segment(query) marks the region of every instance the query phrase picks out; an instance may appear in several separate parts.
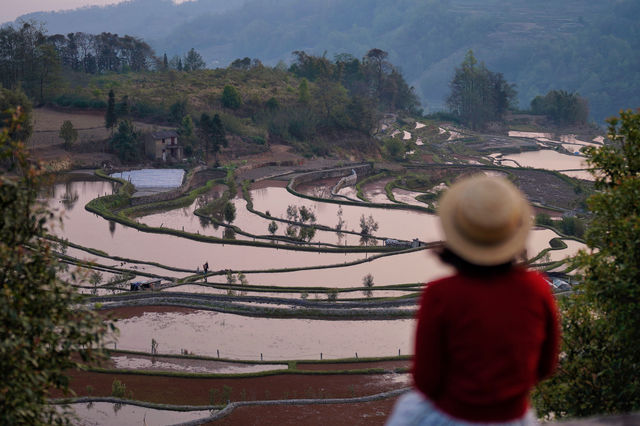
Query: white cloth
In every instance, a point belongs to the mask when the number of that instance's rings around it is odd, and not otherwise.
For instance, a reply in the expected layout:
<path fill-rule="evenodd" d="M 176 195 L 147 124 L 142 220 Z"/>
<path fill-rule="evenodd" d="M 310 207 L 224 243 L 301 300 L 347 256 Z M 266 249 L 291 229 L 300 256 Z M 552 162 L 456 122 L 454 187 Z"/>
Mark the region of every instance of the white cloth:
<path fill-rule="evenodd" d="M 454 418 L 436 408 L 431 401 L 426 398 L 418 391 L 412 390 L 401 396 L 396 403 L 392 412 L 386 423 L 386 426 L 476 426 L 480 425 L 485 426 L 537 426 L 538 424 L 534 411 L 530 409 L 526 412 L 524 416 L 515 420 L 504 422 L 481 423 L 469 422 L 459 419 Z"/>

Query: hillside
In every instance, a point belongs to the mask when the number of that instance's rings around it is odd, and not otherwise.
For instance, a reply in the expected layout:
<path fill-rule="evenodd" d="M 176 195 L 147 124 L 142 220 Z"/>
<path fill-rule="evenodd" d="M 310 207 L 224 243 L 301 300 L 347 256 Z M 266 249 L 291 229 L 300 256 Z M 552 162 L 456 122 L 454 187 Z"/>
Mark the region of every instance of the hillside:
<path fill-rule="evenodd" d="M 358 3 L 341 0 L 312 0 L 302 3 L 292 0 L 222 2 L 217 0 L 200 0 L 176 5 L 168 1 L 136 0 L 105 8 L 90 8 L 62 13 L 32 14 L 28 17 L 46 22 L 50 33 L 66 33 L 72 31 L 125 33 L 145 38 L 159 54 L 181 55 L 193 47 L 202 53 L 209 67 L 225 66 L 238 57 L 256 57 L 273 66 L 280 60 L 290 61 L 292 50 L 303 50 L 317 55 L 351 52 L 358 58 L 375 46 L 389 52 L 389 59 L 402 69 L 409 83 L 414 86 L 427 111 L 442 110 L 453 70 L 470 47 L 479 59 L 517 85 L 519 106 L 525 110 L 533 98 L 554 88 L 578 92 L 589 100 L 592 118 L 601 126 L 604 118 L 617 113 L 620 108 L 633 108 L 640 104 L 640 59 L 638 55 L 640 37 L 637 21 L 640 12 L 638 3 L 628 0 L 612 3 L 602 0 L 587 2 L 572 0 L 557 1 L 451 0 L 446 2 L 409 0 L 391 3 L 375 0 Z"/>

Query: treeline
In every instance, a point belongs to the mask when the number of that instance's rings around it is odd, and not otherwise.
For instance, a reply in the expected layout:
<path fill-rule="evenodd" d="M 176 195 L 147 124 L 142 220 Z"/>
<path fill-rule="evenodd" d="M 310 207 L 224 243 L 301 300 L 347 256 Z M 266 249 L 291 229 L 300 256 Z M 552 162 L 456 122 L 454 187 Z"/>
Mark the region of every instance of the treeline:
<path fill-rule="evenodd" d="M 515 85 L 507 83 L 502 74 L 488 70 L 484 64 L 478 62 L 470 49 L 460 67 L 456 68 L 454 76 L 450 83 L 451 93 L 446 101 L 451 112 L 464 123 L 474 129 L 482 128 L 486 123 L 494 121 L 501 121 L 507 110 L 513 106 L 516 95 Z"/>
<path fill-rule="evenodd" d="M 156 56 L 153 49 L 143 40 L 127 35 L 121 36 L 107 32 L 92 34 L 82 32 L 48 35 L 44 25 L 33 22 L 22 22 L 20 26 L 16 27 L 10 25 L 0 28 L 0 83 L 6 88 L 22 87 L 26 94 L 42 103 L 61 82 L 61 75 L 66 71 L 95 74 L 177 70 L 182 71 L 193 71 L 205 68 L 206 65 L 201 55 L 192 48 L 183 56 L 175 55 L 168 61 L 166 53 L 162 59 Z M 100 108 L 105 106 L 104 101 L 96 101 L 91 105 Z M 64 96 L 59 100 L 63 104 L 70 102 L 72 97 Z M 77 106 L 86 106 L 86 102 Z"/>
<path fill-rule="evenodd" d="M 307 54 L 303 51 L 294 51 L 295 60 L 289 70 L 300 77 L 306 78 L 312 81 L 321 81 L 325 80 L 339 83 L 348 90 L 352 97 L 374 101 L 381 111 L 403 111 L 413 114 L 420 113 L 420 103 L 413 87 L 409 87 L 401 73 L 388 59 L 388 52 L 375 48 L 368 51 L 361 61 L 351 54 L 345 53 L 336 55 L 334 61 L 328 60 L 324 55 L 320 57 Z"/>
<path fill-rule="evenodd" d="M 44 101 L 46 89 L 59 84 L 61 68 L 92 74 L 110 72 L 145 71 L 157 67 L 157 60 L 152 49 L 146 42 L 131 36 L 120 37 L 116 34 L 106 33 L 95 35 L 77 32 L 66 35 L 47 35 L 44 27 L 34 22 L 24 22 L 17 28 L 9 25 L 0 28 L 0 82 L 4 88 L 14 88 L 20 86 L 30 97 Z"/>
<path fill-rule="evenodd" d="M 562 90 L 551 90 L 546 95 L 535 97 L 531 102 L 531 113 L 536 114 L 545 115 L 558 124 L 564 125 L 571 124 L 584 124 L 588 121 L 589 115 L 589 110 L 588 101 L 576 93 L 572 93 Z"/>
<path fill-rule="evenodd" d="M 502 122 L 507 110 L 517 110 L 515 101 L 517 93 L 514 85 L 507 82 L 502 73 L 490 71 L 483 63 L 479 63 L 470 49 L 460 66 L 455 69 L 454 75 L 449 85 L 451 91 L 447 99 L 447 105 L 453 119 L 474 129 L 480 129 L 492 122 Z M 553 89 L 545 95 L 536 96 L 530 103 L 530 110 L 520 111 L 538 115 L 544 115 L 552 122 L 559 125 L 582 125 L 587 123 L 589 116 L 589 110 L 588 101 L 576 93 Z"/>

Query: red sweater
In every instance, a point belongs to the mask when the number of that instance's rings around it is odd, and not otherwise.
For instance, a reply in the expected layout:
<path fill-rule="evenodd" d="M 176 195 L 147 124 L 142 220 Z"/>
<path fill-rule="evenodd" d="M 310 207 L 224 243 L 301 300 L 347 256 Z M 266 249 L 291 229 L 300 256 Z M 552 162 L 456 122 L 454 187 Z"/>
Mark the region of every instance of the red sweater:
<path fill-rule="evenodd" d="M 413 374 L 415 386 L 441 410 L 456 418 L 476 422 L 508 421 L 521 417 L 527 411 L 529 392 L 536 383 L 552 373 L 557 362 L 559 339 L 558 317 L 553 296 L 547 283 L 539 273 L 515 268 L 505 274 L 479 278 L 459 274 L 429 283 L 423 293 L 418 313 Z"/>

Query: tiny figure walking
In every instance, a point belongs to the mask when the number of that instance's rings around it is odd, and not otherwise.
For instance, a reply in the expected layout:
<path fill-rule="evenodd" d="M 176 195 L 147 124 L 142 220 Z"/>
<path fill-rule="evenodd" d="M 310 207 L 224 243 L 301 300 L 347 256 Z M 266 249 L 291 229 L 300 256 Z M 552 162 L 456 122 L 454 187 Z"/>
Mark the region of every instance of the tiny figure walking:
<path fill-rule="evenodd" d="M 208 262 L 207 260 L 203 265 L 203 274 L 205 277 L 205 281 L 206 283 L 207 279 L 206 275 L 208 272 L 209 267 Z"/>

